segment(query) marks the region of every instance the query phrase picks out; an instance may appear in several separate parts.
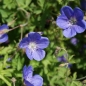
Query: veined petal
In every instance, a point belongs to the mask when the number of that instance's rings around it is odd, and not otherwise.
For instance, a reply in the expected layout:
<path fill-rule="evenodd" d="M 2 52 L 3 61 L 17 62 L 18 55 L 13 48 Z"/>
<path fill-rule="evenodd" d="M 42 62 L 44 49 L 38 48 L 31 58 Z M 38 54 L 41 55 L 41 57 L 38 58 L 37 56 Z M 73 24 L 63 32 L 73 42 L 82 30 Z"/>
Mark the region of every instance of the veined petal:
<path fill-rule="evenodd" d="M 79 26 L 75 25 L 75 29 L 77 33 L 81 33 L 85 31 L 85 28 L 83 28 Z"/>
<path fill-rule="evenodd" d="M 26 80 L 30 81 L 30 79 L 31 79 L 33 74 L 33 70 L 32 66 L 28 66 L 27 68 L 26 64 L 23 68 L 23 78 Z"/>
<path fill-rule="evenodd" d="M 35 60 L 39 61 L 43 59 L 45 56 L 45 51 L 40 49 L 38 49 L 32 52 L 32 56 Z"/>
<path fill-rule="evenodd" d="M 6 29 L 10 28 L 5 24 L 4 23 L 1 27 L 0 25 L 0 30 Z"/>
<path fill-rule="evenodd" d="M 30 81 L 24 80 L 25 85 L 28 86 L 35 86 L 29 82 Z"/>
<path fill-rule="evenodd" d="M 26 53 L 27 57 L 31 60 L 33 60 L 33 52 L 28 48 L 26 48 Z"/>
<path fill-rule="evenodd" d="M 56 23 L 60 28 L 65 29 L 69 27 L 71 25 L 68 19 L 65 15 L 61 14 L 63 15 L 60 15 L 58 18 L 57 16 Z"/>
<path fill-rule="evenodd" d="M 65 6 L 61 8 L 61 14 L 65 14 L 65 15 L 69 20 L 73 15 L 73 9 L 72 8 L 68 6 Z"/>
<path fill-rule="evenodd" d="M 74 27 L 75 25 L 75 29 L 77 33 L 81 33 L 85 31 L 86 25 L 86 23 L 83 19 L 82 21 L 78 21 L 76 26 L 75 24 Z"/>
<path fill-rule="evenodd" d="M 49 43 L 49 39 L 46 37 L 41 37 L 41 38 L 37 43 L 37 47 L 43 49 L 47 47 L 48 47 Z"/>
<path fill-rule="evenodd" d="M 43 78 L 42 77 L 38 75 L 34 75 L 33 77 L 32 84 L 35 86 L 42 86 L 43 84 Z"/>
<path fill-rule="evenodd" d="M 84 14 L 80 8 L 76 7 L 74 10 L 74 15 L 77 20 L 82 20 L 84 16 Z"/>
<path fill-rule="evenodd" d="M 22 48 L 26 48 L 28 45 L 30 40 L 26 37 L 27 38 L 23 38 L 19 44 L 19 47 Z"/>
<path fill-rule="evenodd" d="M 3 34 L 0 38 L 0 43 L 6 42 L 8 39 L 8 35 L 7 34 Z"/>
<path fill-rule="evenodd" d="M 76 35 L 76 32 L 74 27 L 73 26 L 69 27 L 69 28 L 64 30 L 63 33 L 64 36 L 68 38 L 70 38 Z"/>
<path fill-rule="evenodd" d="M 28 38 L 32 41 L 38 41 L 41 37 L 41 35 L 39 33 L 35 32 L 31 32 L 28 34 Z"/>

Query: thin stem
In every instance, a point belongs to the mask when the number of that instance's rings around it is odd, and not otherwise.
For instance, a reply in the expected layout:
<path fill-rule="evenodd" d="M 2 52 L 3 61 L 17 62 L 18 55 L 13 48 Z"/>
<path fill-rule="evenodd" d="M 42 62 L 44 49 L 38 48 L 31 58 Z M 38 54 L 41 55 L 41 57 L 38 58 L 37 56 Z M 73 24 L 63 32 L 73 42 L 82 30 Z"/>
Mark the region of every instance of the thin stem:
<path fill-rule="evenodd" d="M 17 26 L 12 29 L 8 30 L 7 32 L 14 30 L 19 27 L 23 27 L 27 25 L 29 23 L 25 22 L 27 23 L 23 24 Z"/>
<path fill-rule="evenodd" d="M 13 83 L 13 86 L 15 86 L 15 83 Z"/>
<path fill-rule="evenodd" d="M 23 27 L 21 27 L 21 41 L 23 37 Z"/>
<path fill-rule="evenodd" d="M 75 80 L 79 80 L 77 81 L 81 80 L 86 79 L 86 76 L 83 77 Z"/>

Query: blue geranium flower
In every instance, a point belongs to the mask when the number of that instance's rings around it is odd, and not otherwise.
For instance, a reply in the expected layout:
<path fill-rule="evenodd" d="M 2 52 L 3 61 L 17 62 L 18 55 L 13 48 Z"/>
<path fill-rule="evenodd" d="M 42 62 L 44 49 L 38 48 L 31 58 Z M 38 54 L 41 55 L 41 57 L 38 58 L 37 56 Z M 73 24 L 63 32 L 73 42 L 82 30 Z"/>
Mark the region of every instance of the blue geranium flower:
<path fill-rule="evenodd" d="M 28 37 L 23 38 L 19 45 L 20 48 L 24 48 L 26 52 L 27 57 L 31 60 L 34 59 L 38 61 L 42 60 L 45 56 L 45 51 L 43 49 L 47 47 L 49 45 L 49 41 L 47 37 L 42 37 L 39 33 L 35 32 L 30 32 L 28 35 Z"/>
<path fill-rule="evenodd" d="M 78 33 L 80 33 L 84 32 L 86 27 L 86 23 L 83 19 L 84 14 L 83 13 L 81 9 L 77 7 L 73 10 L 72 8 L 68 6 L 65 6 L 61 8 L 61 15 L 59 16 L 58 17 L 56 21 L 56 23 L 59 27 L 63 29 L 63 35 L 68 38 L 70 38 L 74 36 Z"/>
<path fill-rule="evenodd" d="M 33 77 L 33 70 L 32 66 L 27 66 L 29 67 L 25 66 L 24 65 L 23 72 L 23 76 L 24 82 L 26 86 L 42 86 L 43 84 L 43 80 L 41 76 L 39 75 L 34 75 Z"/>
<path fill-rule="evenodd" d="M 8 36 L 5 31 L 6 30 L 9 28 L 6 24 L 2 24 L 4 25 L 0 26 L 0 43 L 6 42 L 8 40 Z"/>

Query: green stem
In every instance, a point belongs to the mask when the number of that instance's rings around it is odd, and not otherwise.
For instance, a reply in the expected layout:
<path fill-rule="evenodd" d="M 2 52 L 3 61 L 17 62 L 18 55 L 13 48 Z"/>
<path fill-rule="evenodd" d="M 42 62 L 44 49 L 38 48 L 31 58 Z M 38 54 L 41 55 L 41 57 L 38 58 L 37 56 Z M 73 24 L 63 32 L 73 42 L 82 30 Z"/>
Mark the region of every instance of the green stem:
<path fill-rule="evenodd" d="M 77 81 L 81 80 L 86 79 L 86 76 L 83 77 L 75 80 L 79 80 Z"/>
<path fill-rule="evenodd" d="M 23 27 L 21 27 L 21 41 L 23 37 Z"/>
<path fill-rule="evenodd" d="M 11 86 L 10 82 L 8 82 L 1 74 L 0 77 L 8 86 Z"/>

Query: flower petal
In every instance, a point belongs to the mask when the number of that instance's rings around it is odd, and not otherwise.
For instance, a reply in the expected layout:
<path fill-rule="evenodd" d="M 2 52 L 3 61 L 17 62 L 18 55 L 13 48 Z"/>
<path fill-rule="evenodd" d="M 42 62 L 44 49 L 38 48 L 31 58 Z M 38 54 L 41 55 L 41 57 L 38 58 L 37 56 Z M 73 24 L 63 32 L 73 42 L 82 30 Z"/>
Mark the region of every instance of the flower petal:
<path fill-rule="evenodd" d="M 45 56 L 45 51 L 40 49 L 38 49 L 32 53 L 32 57 L 36 60 L 38 61 L 42 60 Z"/>
<path fill-rule="evenodd" d="M 56 19 L 56 23 L 60 28 L 65 29 L 69 27 L 70 25 L 70 23 L 68 19 L 65 15 L 61 14 L 63 15 L 61 15 Z"/>
<path fill-rule="evenodd" d="M 5 24 L 4 23 L 1 27 L 0 25 L 0 30 L 6 29 L 10 28 Z"/>
<path fill-rule="evenodd" d="M 30 81 L 30 79 L 31 79 L 33 74 L 33 70 L 32 66 L 28 66 L 27 68 L 26 64 L 23 68 L 23 78 L 26 80 Z"/>
<path fill-rule="evenodd" d="M 75 27 L 72 26 L 70 27 L 69 28 L 64 30 L 63 33 L 64 36 L 68 38 L 70 38 L 76 35 Z"/>
<path fill-rule="evenodd" d="M 41 35 L 39 33 L 35 32 L 31 32 L 28 34 L 28 38 L 32 41 L 38 41 L 41 37 Z"/>
<path fill-rule="evenodd" d="M 61 8 L 61 14 L 65 14 L 68 19 L 70 19 L 73 15 L 73 9 L 72 8 L 68 6 L 65 6 Z"/>
<path fill-rule="evenodd" d="M 27 57 L 31 60 L 33 60 L 33 52 L 28 48 L 26 48 L 26 53 Z"/>
<path fill-rule="evenodd" d="M 30 81 L 25 80 L 24 79 L 25 86 L 35 86 L 33 85 L 29 82 Z"/>
<path fill-rule="evenodd" d="M 35 86 L 42 86 L 43 84 L 43 78 L 42 77 L 38 75 L 34 75 L 33 77 L 32 84 Z"/>
<path fill-rule="evenodd" d="M 76 38 L 75 37 L 71 38 L 70 42 L 72 43 L 70 44 L 76 45 L 78 45 L 76 44 L 80 41 Z"/>
<path fill-rule="evenodd" d="M 26 54 L 29 59 L 32 60 L 33 58 L 38 61 L 42 60 L 45 56 L 45 51 L 40 49 L 38 49 L 32 52 L 32 51 L 27 48 L 26 49 Z"/>
<path fill-rule="evenodd" d="M 85 24 L 86 22 L 84 21 L 79 21 L 78 20 L 77 25 L 73 25 L 75 26 L 75 29 L 77 33 L 81 33 L 85 31 L 85 26 L 86 28 Z"/>
<path fill-rule="evenodd" d="M 30 40 L 26 37 L 27 38 L 23 38 L 19 44 L 19 47 L 22 48 L 26 48 L 28 45 Z"/>
<path fill-rule="evenodd" d="M 7 34 L 3 34 L 0 38 L 0 43 L 6 42 L 8 39 L 8 35 Z"/>
<path fill-rule="evenodd" d="M 34 51 L 32 51 L 28 48 L 26 48 L 26 53 L 27 57 L 31 60 L 33 60 L 33 58 L 38 61 L 42 60 L 45 56 L 45 51 L 40 49 L 38 49 Z"/>
<path fill-rule="evenodd" d="M 61 56 L 56 59 L 60 62 L 67 62 L 67 59 L 63 56 Z"/>
<path fill-rule="evenodd" d="M 49 43 L 49 39 L 46 37 L 41 37 L 41 38 L 37 43 L 37 47 L 43 49 L 47 47 L 48 47 Z"/>
<path fill-rule="evenodd" d="M 74 10 L 74 15 L 77 20 L 82 20 L 84 16 L 84 14 L 80 8 L 76 7 Z"/>

